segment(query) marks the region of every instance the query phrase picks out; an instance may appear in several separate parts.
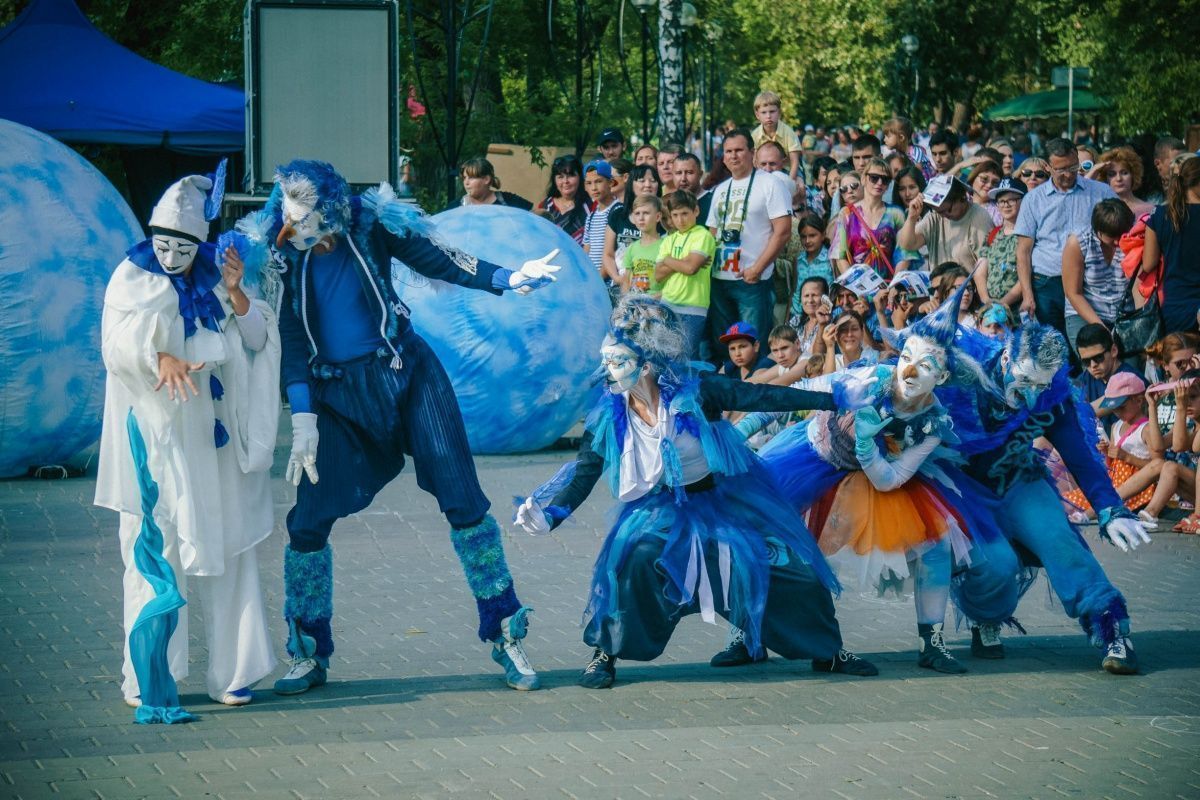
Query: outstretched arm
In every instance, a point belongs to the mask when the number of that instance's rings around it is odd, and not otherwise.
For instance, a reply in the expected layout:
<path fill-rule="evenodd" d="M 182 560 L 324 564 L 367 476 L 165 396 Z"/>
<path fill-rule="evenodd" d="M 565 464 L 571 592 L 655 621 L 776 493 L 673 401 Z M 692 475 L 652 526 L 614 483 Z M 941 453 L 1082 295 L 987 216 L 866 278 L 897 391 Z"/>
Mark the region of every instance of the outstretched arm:
<path fill-rule="evenodd" d="M 764 384 L 752 384 L 734 380 L 724 376 L 706 373 L 701 377 L 700 390 L 701 398 L 706 411 L 770 411 L 831 410 L 835 407 L 832 395 L 825 392 Z"/>

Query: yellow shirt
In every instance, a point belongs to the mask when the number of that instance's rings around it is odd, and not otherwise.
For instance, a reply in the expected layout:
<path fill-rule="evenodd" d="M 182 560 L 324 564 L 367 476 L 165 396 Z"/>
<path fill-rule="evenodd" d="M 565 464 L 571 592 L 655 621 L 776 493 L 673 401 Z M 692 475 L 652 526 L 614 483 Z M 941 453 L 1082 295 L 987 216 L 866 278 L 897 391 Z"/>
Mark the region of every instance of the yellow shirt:
<path fill-rule="evenodd" d="M 781 120 L 777 125 L 775 133 L 771 135 L 766 134 L 761 124 L 752 131 L 752 137 L 756 148 L 766 141 L 772 141 L 777 143 L 789 153 L 802 151 L 801 141 L 793 129 Z"/>

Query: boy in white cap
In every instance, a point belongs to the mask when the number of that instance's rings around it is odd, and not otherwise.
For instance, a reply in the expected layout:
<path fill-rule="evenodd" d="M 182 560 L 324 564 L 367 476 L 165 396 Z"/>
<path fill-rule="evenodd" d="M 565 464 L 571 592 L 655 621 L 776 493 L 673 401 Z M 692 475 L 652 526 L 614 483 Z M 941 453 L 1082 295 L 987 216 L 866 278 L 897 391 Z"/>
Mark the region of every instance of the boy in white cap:
<path fill-rule="evenodd" d="M 191 718 L 179 708 L 174 681 L 188 675 L 186 614 L 176 616 L 191 577 L 193 595 L 203 597 L 209 658 L 206 690 L 216 702 L 240 706 L 252 700 L 250 688 L 275 668 L 260 586 L 256 549 L 274 528 L 269 476 L 279 416 L 280 345 L 274 310 L 255 296 L 256 275 L 244 276 L 245 243 L 218 249 L 207 242 L 209 222 L 219 210 L 223 169 L 218 169 L 216 191 L 212 177 L 190 175 L 170 187 L 153 210 L 150 222 L 152 236 L 133 247 L 111 277 L 106 291 L 102 327 L 102 353 L 108 375 L 95 504 L 120 512 L 119 536 L 124 564 L 124 619 L 126 635 L 123 694 L 139 722 L 177 722 Z"/>

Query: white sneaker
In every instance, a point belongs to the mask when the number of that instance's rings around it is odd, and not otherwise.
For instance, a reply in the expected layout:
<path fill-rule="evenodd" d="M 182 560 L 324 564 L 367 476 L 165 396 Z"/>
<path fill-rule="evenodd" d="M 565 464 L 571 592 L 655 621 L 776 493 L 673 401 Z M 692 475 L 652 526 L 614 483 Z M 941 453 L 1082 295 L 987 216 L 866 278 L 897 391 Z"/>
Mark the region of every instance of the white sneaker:
<path fill-rule="evenodd" d="M 128 707 L 133 708 L 141 708 L 142 703 L 139 695 L 134 697 L 125 697 L 124 702 Z"/>
<path fill-rule="evenodd" d="M 1137 513 L 1139 523 L 1146 529 L 1152 530 L 1158 527 L 1160 521 L 1159 518 L 1149 514 L 1144 508 Z"/>
<path fill-rule="evenodd" d="M 1088 525 L 1091 521 L 1087 514 L 1081 511 L 1072 511 L 1068 516 L 1070 523 L 1077 525 Z"/>
<path fill-rule="evenodd" d="M 253 699 L 252 691 L 248 688 L 244 688 L 232 691 L 228 691 L 220 694 L 209 694 L 210 698 L 216 702 L 229 706 L 241 706 L 249 704 Z"/>

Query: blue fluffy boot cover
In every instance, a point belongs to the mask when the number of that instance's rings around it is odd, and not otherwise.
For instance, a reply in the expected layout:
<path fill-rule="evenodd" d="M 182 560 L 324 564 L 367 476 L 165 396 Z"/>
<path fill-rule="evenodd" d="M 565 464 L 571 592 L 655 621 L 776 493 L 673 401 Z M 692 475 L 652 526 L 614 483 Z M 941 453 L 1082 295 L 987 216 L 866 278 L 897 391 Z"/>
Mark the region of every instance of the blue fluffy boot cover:
<path fill-rule="evenodd" d="M 490 514 L 479 523 L 471 527 L 451 529 L 451 540 L 462 565 L 470 588 L 476 600 L 480 619 L 479 636 L 482 641 L 494 641 L 501 637 L 501 620 L 517 612 L 522 607 L 515 593 L 503 549 L 499 526 Z"/>
<path fill-rule="evenodd" d="M 285 597 L 284 616 L 289 622 L 297 621 L 304 634 L 314 639 L 316 644 L 315 656 L 327 660 L 334 650 L 331 628 L 332 606 L 332 549 L 327 543 L 323 549 L 313 552 L 299 552 L 289 546 L 285 548 L 284 569 Z M 294 652 L 289 640 L 289 655 L 305 655 Z"/>
<path fill-rule="evenodd" d="M 1093 645 L 1100 647 L 1108 647 L 1118 636 L 1127 636 L 1129 632 L 1129 616 L 1123 596 L 1117 595 L 1102 612 L 1095 614 L 1085 614 L 1080 617 L 1081 626 Z"/>

